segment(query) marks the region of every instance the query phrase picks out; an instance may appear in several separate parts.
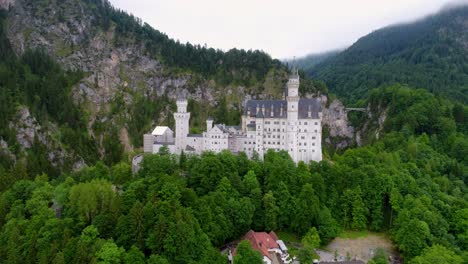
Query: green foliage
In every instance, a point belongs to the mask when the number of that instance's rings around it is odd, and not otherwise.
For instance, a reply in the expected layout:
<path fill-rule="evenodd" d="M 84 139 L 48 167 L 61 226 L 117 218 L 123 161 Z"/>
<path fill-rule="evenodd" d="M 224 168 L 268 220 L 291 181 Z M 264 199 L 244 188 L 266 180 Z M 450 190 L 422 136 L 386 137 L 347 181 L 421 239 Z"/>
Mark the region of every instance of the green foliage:
<path fill-rule="evenodd" d="M 152 56 L 162 60 L 164 64 L 170 67 L 171 73 L 176 74 L 183 70 L 200 74 L 205 77 L 212 78 L 220 85 L 237 84 L 247 86 L 251 86 L 263 80 L 271 68 L 280 69 L 284 67 L 279 60 L 273 59 L 267 54 L 261 51 L 244 50 L 232 49 L 226 52 L 199 45 L 193 45 L 189 43 L 181 43 L 170 38 L 166 35 L 148 25 L 132 15 L 122 10 L 113 7 L 109 1 L 86 0 L 87 5 L 94 7 L 90 10 L 96 19 L 92 22 L 104 30 L 109 29 L 110 25 L 115 25 L 116 32 L 114 41 L 116 45 L 123 45 L 131 41 L 135 41 L 143 44 L 146 52 Z"/>
<path fill-rule="evenodd" d="M 334 50 L 332 51 L 324 52 L 322 53 L 310 54 L 300 58 L 294 58 L 294 60 L 289 59 L 285 62 L 289 65 L 293 66 L 303 70 L 307 72 L 311 70 L 315 66 L 324 61 L 337 55 L 342 51 L 340 50 Z"/>
<path fill-rule="evenodd" d="M 432 263 L 451 264 L 460 264 L 464 263 L 461 257 L 456 254 L 451 250 L 444 247 L 440 245 L 435 245 L 422 251 L 422 255 L 414 258 L 408 263 L 413 264 L 428 264 Z"/>
<path fill-rule="evenodd" d="M 466 84 L 468 80 L 467 68 L 468 54 L 463 44 L 467 40 L 464 34 L 466 28 L 463 23 L 467 19 L 468 10 L 466 6 L 441 11 L 440 13 L 410 24 L 397 25 L 384 28 L 363 37 L 346 50 L 315 66 L 309 73 L 315 78 L 325 81 L 332 92 L 349 101 L 354 102 L 365 97 L 368 92 L 375 87 L 397 83 L 407 84 L 413 87 L 426 89 L 434 93 L 439 94 L 464 103 L 468 101 Z"/>
<path fill-rule="evenodd" d="M 315 249 L 318 248 L 321 242 L 319 234 L 316 228 L 312 226 L 309 230 L 303 237 L 301 241 L 303 247 L 299 250 L 298 257 L 301 263 L 312 263 L 313 260 L 319 258 L 317 254 L 315 253 Z"/>
<path fill-rule="evenodd" d="M 234 261 L 235 263 L 244 264 L 259 264 L 263 263 L 262 257 L 260 253 L 256 251 L 253 250 L 248 240 L 243 240 L 238 244 L 235 259 L 234 257 Z"/>
<path fill-rule="evenodd" d="M 120 248 L 112 241 L 108 241 L 103 244 L 101 248 L 96 254 L 98 262 L 98 263 L 107 264 L 117 264 L 121 263 L 121 258 L 125 251 L 124 249 L 120 247 Z"/>
<path fill-rule="evenodd" d="M 124 262 L 126 264 L 145 264 L 145 256 L 136 246 L 132 246 L 125 254 L 123 263 Z"/>
<path fill-rule="evenodd" d="M 20 58 L 12 57 L 0 50 L 0 123 L 0 135 L 14 151 L 19 152 L 14 133 L 7 126 L 12 121 L 19 105 L 27 105 L 41 123 L 51 120 L 58 124 L 61 141 L 66 148 L 73 149 L 91 165 L 67 176 L 66 170 L 55 169 L 45 157 L 45 147 L 36 141 L 23 160 L 12 161 L 0 158 L 0 171 L 2 178 L 0 202 L 0 259 L 10 263 L 95 263 L 100 261 L 107 263 L 222 263 L 227 261 L 216 248 L 239 238 L 249 230 L 281 230 L 303 238 L 304 247 L 298 253 L 303 263 L 313 259 L 313 249 L 337 236 L 342 229 L 387 231 L 407 260 L 421 261 L 440 255 L 450 257 L 456 263 L 459 259 L 453 252 L 467 251 L 467 172 L 466 107 L 459 103 L 451 103 L 425 91 L 398 86 L 385 87 L 373 91 L 363 105 L 369 105 L 376 118 L 385 112 L 386 118 L 378 138 L 366 146 L 347 150 L 319 163 L 294 164 L 287 152 L 268 151 L 262 161 L 257 157 L 249 160 L 243 152 L 236 156 L 228 152 L 176 157 L 164 149 L 157 155 L 146 155 L 138 174 L 132 176 L 129 164 L 122 162 L 122 147 L 119 143 L 119 131 L 100 122 L 94 123 L 104 137 L 103 144 L 106 158 L 98 162 L 95 140 L 88 136 L 82 109 L 71 102 L 69 90 L 81 73 L 67 73 L 41 51 L 30 51 Z M 230 51 L 226 53 L 205 48 L 177 43 L 126 14 L 110 7 L 106 1 L 84 0 L 97 15 L 95 23 L 103 28 L 116 27 L 116 43 L 121 44 L 130 36 L 145 44 L 149 54 L 163 60 L 173 72 L 178 68 L 199 73 L 214 79 L 219 84 L 257 84 L 277 63 L 261 52 Z M 135 103 L 127 109 L 132 118 L 128 126 L 134 144 L 141 144 L 141 134 L 150 128 L 161 112 L 168 112 L 175 107 L 169 99 L 135 95 Z M 217 120 L 228 123 L 237 123 L 239 108 L 226 98 L 220 101 L 214 115 Z M 240 242 L 236 263 L 261 263 L 261 255 L 251 249 L 248 242 Z M 306 80 L 301 88 L 301 93 L 326 92 L 325 84 Z M 203 107 L 192 101 L 189 106 L 197 110 L 199 116 L 193 122 L 203 129 Z M 1 48 L 9 49 L 2 30 L 0 41 Z"/>
<path fill-rule="evenodd" d="M 385 252 L 386 251 L 380 248 L 378 248 L 375 250 L 374 257 L 367 263 L 378 264 L 388 264 L 388 254 Z"/>
<path fill-rule="evenodd" d="M 312 227 L 305 235 L 302 239 L 301 241 L 304 247 L 308 247 L 314 249 L 318 248 L 320 244 L 320 237 L 318 232 L 316 228 L 314 227 Z"/>
<path fill-rule="evenodd" d="M 117 198 L 110 183 L 102 180 L 94 180 L 90 182 L 77 184 L 70 189 L 70 195 L 69 199 L 71 203 L 71 209 L 78 214 L 81 220 L 90 223 L 101 213 L 113 213 L 116 209 Z"/>
<path fill-rule="evenodd" d="M 280 210 L 276 204 L 276 200 L 272 192 L 271 191 L 267 193 L 266 193 L 263 198 L 263 205 L 265 212 L 265 229 L 269 231 L 277 229 L 278 225 L 277 218 L 278 218 L 278 214 L 280 214 Z"/>
<path fill-rule="evenodd" d="M 92 164 L 97 160 L 97 152 L 95 140 L 88 135 L 86 121 L 83 116 L 83 109 L 73 103 L 71 95 L 71 88 L 77 81 L 83 77 L 82 73 L 65 71 L 49 56 L 43 50 L 27 50 L 20 58 L 16 57 L 6 36 L 5 28 L 6 12 L 1 10 L 0 18 L 0 138 L 8 143 L 13 154 L 22 159 L 26 158 L 27 172 L 31 178 L 44 172 L 53 177 L 58 176 L 60 169 L 70 170 L 71 165 L 64 159 L 64 165 L 58 168 L 48 161 L 46 147 L 35 138 L 33 146 L 27 153 L 21 151 L 16 140 L 16 129 L 9 126 L 10 122 L 16 122 L 16 114 L 21 106 L 26 106 L 41 126 L 47 128 L 50 120 L 58 125 L 59 140 L 65 149 L 82 157 L 87 163 Z M 0 166 L 13 172 L 13 162 L 0 162 Z"/>

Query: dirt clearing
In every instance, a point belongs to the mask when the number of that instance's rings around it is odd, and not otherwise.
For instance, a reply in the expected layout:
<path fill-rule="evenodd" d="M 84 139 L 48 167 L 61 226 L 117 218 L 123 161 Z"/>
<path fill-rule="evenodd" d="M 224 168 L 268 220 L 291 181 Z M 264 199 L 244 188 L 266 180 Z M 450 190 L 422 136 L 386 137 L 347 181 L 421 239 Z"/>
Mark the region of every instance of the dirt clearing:
<path fill-rule="evenodd" d="M 338 259 L 343 260 L 347 258 L 362 260 L 366 262 L 373 258 L 376 248 L 381 248 L 387 252 L 390 256 L 398 256 L 398 253 L 391 242 L 384 234 L 363 232 L 345 232 L 331 242 L 324 250 L 320 250 L 317 252 L 320 256 L 322 261 L 332 261 L 335 257 L 335 251 L 338 255 Z"/>

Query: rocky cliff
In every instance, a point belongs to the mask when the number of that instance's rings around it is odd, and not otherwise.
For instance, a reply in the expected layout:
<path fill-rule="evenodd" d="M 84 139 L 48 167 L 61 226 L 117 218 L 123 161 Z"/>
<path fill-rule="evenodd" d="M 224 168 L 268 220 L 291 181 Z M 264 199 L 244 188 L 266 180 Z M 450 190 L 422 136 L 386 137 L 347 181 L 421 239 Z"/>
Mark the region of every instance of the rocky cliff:
<path fill-rule="evenodd" d="M 140 134 L 150 129 L 153 125 L 162 123 L 171 124 L 171 113 L 174 109 L 172 101 L 181 93 L 187 95 L 192 102 L 197 105 L 194 124 L 203 127 L 200 121 L 215 111 L 216 106 L 221 98 L 227 99 L 228 109 L 241 106 L 243 102 L 254 94 L 259 97 L 276 97 L 281 95 L 287 75 L 284 70 L 270 69 L 262 81 L 247 86 L 233 83 L 226 85 L 222 85 L 211 78 L 192 71 L 170 67 L 158 56 L 149 52 L 148 48 L 131 33 L 123 35 L 116 31 L 116 24 L 111 22 L 108 27 L 96 26 L 97 17 L 91 1 L 67 0 L 63 1 L 49 0 L 1 0 L 1 6 L 9 9 L 7 25 L 7 35 L 16 54 L 20 55 L 29 49 L 42 49 L 52 56 L 67 70 L 84 72 L 83 77 L 73 88 L 71 95 L 75 103 L 81 106 L 88 121 L 88 132 L 99 142 L 100 155 L 105 155 L 103 143 L 111 127 L 117 128 L 118 136 L 126 151 L 131 151 L 140 144 L 135 138 L 141 138 Z M 340 138 L 339 143 L 335 146 L 342 148 L 348 146 L 354 137 L 354 130 L 349 126 L 343 105 L 335 99 L 324 111 L 324 123 L 330 131 L 329 138 Z M 141 101 L 151 104 L 164 104 L 158 113 L 138 121 L 135 116 L 141 114 L 138 105 Z M 36 135 L 39 127 L 34 128 L 28 125 L 28 129 L 18 131 L 18 140 L 22 146 L 29 147 L 33 130 Z M 61 151 L 52 153 L 51 161 L 63 156 L 65 152 Z M 19 111 L 27 125 L 27 108 Z M 76 164 L 82 164 L 82 159 L 77 159 Z M 138 122 L 145 124 L 137 124 L 138 129 L 133 129 Z"/>

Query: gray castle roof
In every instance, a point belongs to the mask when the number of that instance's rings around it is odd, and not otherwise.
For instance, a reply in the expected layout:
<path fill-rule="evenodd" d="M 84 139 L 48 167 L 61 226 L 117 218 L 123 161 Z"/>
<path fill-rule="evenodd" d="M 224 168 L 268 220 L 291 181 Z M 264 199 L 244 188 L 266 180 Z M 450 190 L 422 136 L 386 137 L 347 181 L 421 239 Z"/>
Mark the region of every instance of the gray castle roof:
<path fill-rule="evenodd" d="M 246 104 L 244 111 L 244 115 L 249 115 L 250 117 L 267 118 L 287 118 L 287 100 L 249 100 Z M 317 119 L 319 118 L 319 113 L 322 112 L 320 100 L 314 98 L 310 99 L 303 98 L 299 100 L 299 104 L 298 105 L 299 109 L 298 116 L 301 119 L 305 119 L 310 118 Z M 309 117 L 309 111 L 311 112 L 311 116 Z M 263 113 L 263 108 L 265 109 Z"/>
<path fill-rule="evenodd" d="M 219 129 L 225 133 L 233 133 L 241 130 L 241 127 L 239 126 L 229 126 L 222 124 L 216 124 L 215 126 L 219 128 Z"/>

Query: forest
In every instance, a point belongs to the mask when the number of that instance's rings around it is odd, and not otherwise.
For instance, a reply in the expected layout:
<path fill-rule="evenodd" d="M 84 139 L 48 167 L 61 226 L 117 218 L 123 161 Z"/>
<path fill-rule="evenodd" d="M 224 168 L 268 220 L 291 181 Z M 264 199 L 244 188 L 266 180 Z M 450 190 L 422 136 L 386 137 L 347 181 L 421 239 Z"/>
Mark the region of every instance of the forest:
<path fill-rule="evenodd" d="M 227 259 L 218 249 L 225 244 L 238 239 L 250 229 L 258 231 L 282 231 L 294 234 L 311 246 L 325 245 L 344 230 L 371 230 L 388 234 L 408 264 L 439 263 L 468 264 L 468 111 L 463 97 L 450 101 L 434 90 L 435 84 L 421 74 L 421 83 L 401 81 L 412 86 L 393 84 L 376 87 L 385 82 L 378 79 L 367 86 L 364 92 L 358 90 L 351 96 L 372 111 L 371 121 L 360 117 L 352 119 L 357 129 L 367 127 L 369 140 L 366 145 L 335 153 L 325 152 L 325 161 L 294 164 L 286 152 L 268 152 L 263 159 L 249 159 L 242 153 L 236 155 L 226 152 L 216 154 L 208 152 L 200 156 L 172 155 L 164 150 L 157 154 L 146 156 L 138 173 L 132 174 L 129 158 L 123 152 L 117 133 L 111 126 L 93 128 L 103 132 L 103 153 L 99 153 L 97 140 L 88 131 L 85 108 L 72 102 L 71 89 L 85 73 L 67 71 L 42 50 L 30 50 L 19 56 L 14 55 L 4 31 L 6 12 L 1 12 L 0 19 L 0 138 L 5 141 L 16 158 L 0 152 L 0 263 L 226 263 Z M 147 46 L 148 52 L 170 66 L 171 72 L 190 71 L 223 84 L 250 85 L 264 79 L 269 69 L 282 66 L 263 52 L 235 50 L 224 52 L 204 47 L 178 43 L 126 13 L 111 7 L 107 1 L 85 0 L 97 18 L 95 22 L 98 27 L 116 27 L 121 37 L 115 40 L 117 45 L 122 45 L 125 37 L 136 36 Z M 47 146 L 37 140 L 24 152 L 17 141 L 14 123 L 19 107 L 27 106 L 41 125 L 49 125 L 62 147 L 83 158 L 87 166 L 75 172 L 69 159 L 62 167 L 54 166 L 47 158 Z M 172 104 L 168 98 L 159 98 L 158 105 L 142 96 L 134 99 L 139 103 L 128 107 L 135 117 L 129 124 L 129 130 L 142 133 L 145 124 L 165 107 Z M 240 109 L 230 110 L 223 98 L 213 113 L 217 121 L 238 124 Z M 240 243 L 236 263 L 261 263 L 260 256 L 245 243 Z M 300 93 L 329 92 L 323 81 L 304 79 Z M 313 255 L 310 247 L 304 247 L 299 253 L 300 260 L 307 264 Z M 195 114 L 204 111 L 203 106 L 191 100 L 189 107 Z M 452 95 L 452 83 L 441 83 Z M 384 124 L 379 128 L 379 118 L 386 115 Z M 418 72 L 417 68 L 408 67 L 408 72 Z M 342 85 L 331 83 L 334 88 Z"/>
<path fill-rule="evenodd" d="M 242 153 L 235 155 L 227 151 L 217 154 L 207 152 L 200 156 L 172 155 L 163 149 L 159 154 L 146 156 L 138 173 L 132 174 L 130 166 L 125 160 L 110 167 L 101 162 L 76 172 L 64 173 L 56 177 L 42 173 L 26 179 L 20 179 L 2 189 L 0 197 L 0 240 L 4 246 L 0 248 L 0 259 L 7 263 L 225 263 L 226 259 L 217 248 L 240 237 L 250 229 L 286 231 L 302 236 L 315 229 L 322 244 L 326 244 L 342 230 L 368 230 L 388 232 L 408 263 L 429 263 L 442 253 L 451 261 L 438 263 L 466 263 L 468 259 L 468 191 L 467 187 L 468 143 L 466 137 L 467 109 L 436 97 L 424 90 L 414 90 L 400 85 L 373 90 L 368 99 L 373 108 L 387 108 L 388 115 L 382 137 L 369 145 L 348 150 L 321 162 L 294 164 L 286 152 L 268 151 L 263 161 L 257 158 L 250 160 Z M 258 256 L 247 247 L 241 250 L 240 263 L 249 263 Z"/>
<path fill-rule="evenodd" d="M 155 29 L 148 24 L 143 22 L 138 18 L 124 11 L 116 8 L 107 0 L 102 1 L 90 0 L 83 0 L 90 9 L 94 18 L 94 27 L 106 30 L 115 25 L 116 37 L 114 41 L 116 45 L 124 45 L 129 41 L 143 44 L 147 53 L 161 60 L 167 66 L 172 67 L 172 73 L 176 73 L 182 70 L 186 70 L 197 73 L 206 78 L 212 78 L 216 81 L 218 85 L 224 86 L 230 84 L 251 86 L 259 82 L 263 81 L 269 70 L 273 68 L 278 69 L 285 69 L 279 60 L 271 58 L 267 53 L 256 50 L 246 50 L 234 48 L 225 52 L 221 50 L 199 45 L 193 45 L 190 43 L 181 43 L 168 37 L 167 35 Z"/>
<path fill-rule="evenodd" d="M 415 22 L 386 27 L 373 32 L 361 38 L 350 47 L 338 54 L 329 58 L 308 70 L 309 75 L 313 78 L 325 81 L 331 91 L 349 103 L 354 103 L 368 95 L 371 90 L 376 87 L 398 83 L 405 84 L 415 88 L 424 88 L 439 96 L 443 96 L 466 104 L 468 100 L 466 83 L 468 83 L 468 54 L 465 43 L 468 39 L 466 24 L 462 22 L 468 20 L 468 8 L 466 5 L 446 10 Z"/>

